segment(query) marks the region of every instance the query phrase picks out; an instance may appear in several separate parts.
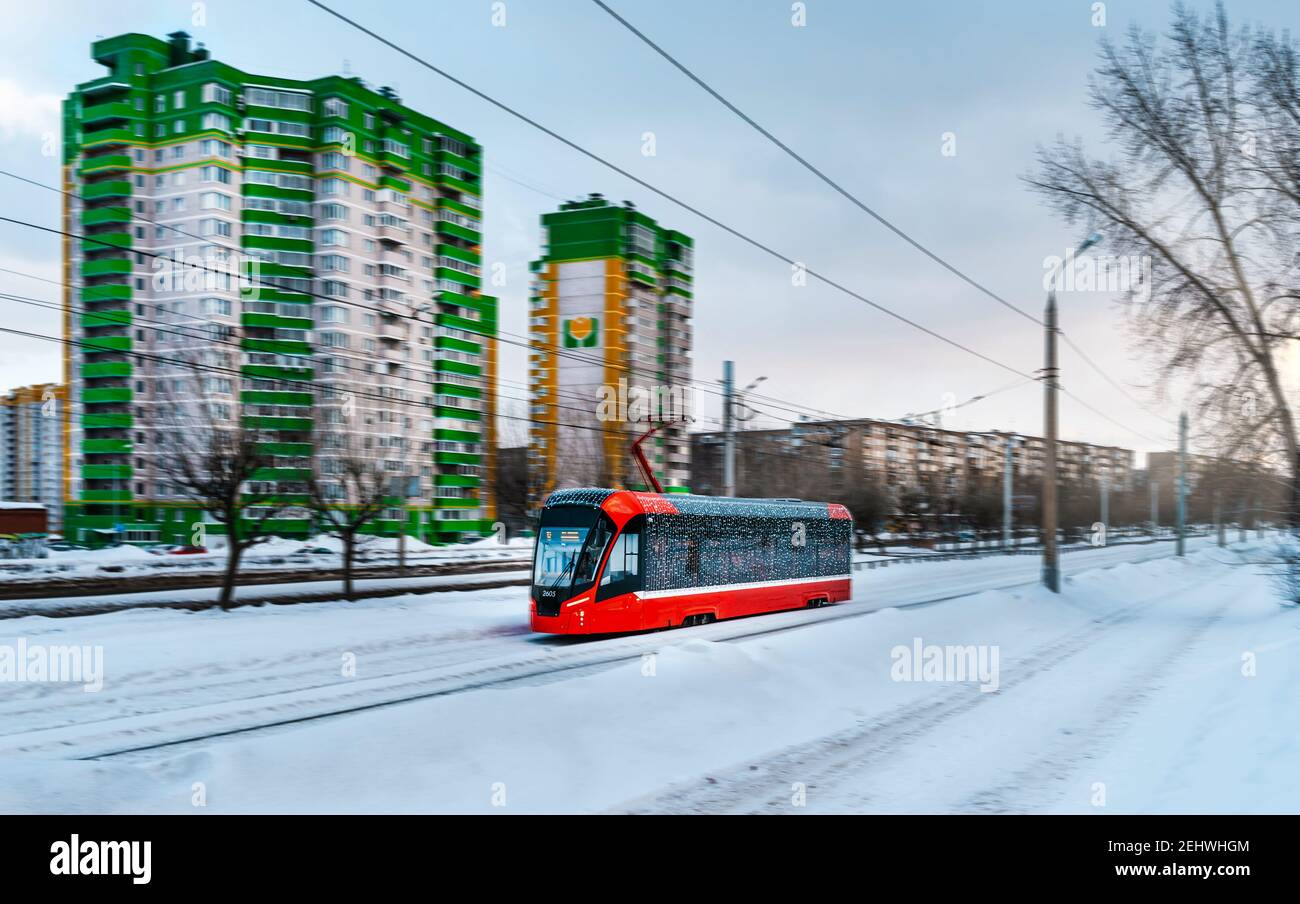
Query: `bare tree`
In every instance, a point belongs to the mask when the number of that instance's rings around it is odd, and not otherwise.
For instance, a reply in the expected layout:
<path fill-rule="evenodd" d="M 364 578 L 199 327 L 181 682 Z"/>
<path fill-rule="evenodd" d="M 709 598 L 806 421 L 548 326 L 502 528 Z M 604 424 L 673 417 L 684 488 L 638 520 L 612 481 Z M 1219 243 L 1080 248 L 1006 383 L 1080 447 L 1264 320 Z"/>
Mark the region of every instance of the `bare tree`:
<path fill-rule="evenodd" d="M 354 588 L 354 562 L 358 542 L 366 527 L 376 522 L 388 508 L 402 504 L 402 499 L 394 493 L 394 488 L 377 461 L 351 442 L 338 454 L 321 460 L 321 470 L 328 469 L 329 473 L 321 474 L 314 470 L 308 482 L 309 505 L 324 531 L 341 540 L 344 596 L 349 602 L 356 599 Z"/>
<path fill-rule="evenodd" d="M 1300 194 L 1297 190 L 1297 64 L 1294 44 L 1288 36 L 1231 29 L 1221 3 L 1205 21 L 1181 5 L 1175 6 L 1167 45 L 1134 27 L 1122 48 L 1103 40 L 1100 64 L 1090 87 L 1092 105 L 1104 114 L 1121 157 L 1110 162 L 1089 156 L 1078 140 L 1039 150 L 1039 172 L 1026 178 L 1068 221 L 1100 228 L 1119 254 L 1132 256 L 1149 266 L 1150 280 L 1129 293 L 1128 302 L 1139 337 L 1161 363 L 1161 385 L 1189 381 L 1205 443 L 1226 459 L 1283 461 L 1290 478 L 1289 519 L 1300 524 L 1300 461 L 1295 412 L 1280 365 L 1284 343 L 1295 339 L 1300 308 L 1296 291 L 1296 240 L 1300 230 Z"/>
<path fill-rule="evenodd" d="M 238 404 L 212 400 L 202 379 L 192 378 L 194 391 L 187 395 L 173 393 L 156 407 L 153 421 L 157 427 L 158 454 L 156 464 L 159 475 L 166 481 L 169 490 L 195 503 L 201 511 L 225 528 L 227 557 L 218 604 L 224 609 L 231 609 L 242 555 L 251 547 L 272 537 L 281 517 L 295 505 L 282 496 L 283 487 L 271 492 L 257 492 L 259 472 L 277 466 L 273 456 L 267 453 L 256 432 L 244 426 Z"/>
<path fill-rule="evenodd" d="M 497 462 L 493 477 L 492 491 L 497 505 L 498 517 L 509 531 L 516 533 L 527 528 L 529 520 L 528 446 L 497 448 Z"/>

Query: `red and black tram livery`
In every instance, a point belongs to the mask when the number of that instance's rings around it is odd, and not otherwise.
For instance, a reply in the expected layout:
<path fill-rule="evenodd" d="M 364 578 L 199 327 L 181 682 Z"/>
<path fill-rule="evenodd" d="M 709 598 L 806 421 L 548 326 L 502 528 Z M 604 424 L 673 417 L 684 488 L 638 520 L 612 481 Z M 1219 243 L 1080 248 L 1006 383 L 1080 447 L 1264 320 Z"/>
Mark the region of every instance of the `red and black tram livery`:
<path fill-rule="evenodd" d="M 581 634 L 628 632 L 697 624 L 728 618 L 835 603 L 850 598 L 852 518 L 843 505 L 791 500 L 741 499 L 598 489 L 558 490 L 547 499 L 540 514 L 531 588 L 530 621 L 533 630 L 546 633 Z"/>

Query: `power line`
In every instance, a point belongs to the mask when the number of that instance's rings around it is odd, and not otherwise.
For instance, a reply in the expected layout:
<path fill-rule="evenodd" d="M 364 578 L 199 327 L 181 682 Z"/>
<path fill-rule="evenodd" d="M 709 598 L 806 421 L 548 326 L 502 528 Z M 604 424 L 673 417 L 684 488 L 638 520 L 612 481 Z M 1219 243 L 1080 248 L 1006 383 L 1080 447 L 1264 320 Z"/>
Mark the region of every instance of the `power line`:
<path fill-rule="evenodd" d="M 548 353 L 582 363 L 607 365 L 603 359 L 574 350 L 570 350 L 499 329 L 496 334 L 456 327 L 463 332 L 529 350 L 544 349 Z M 125 249 L 85 234 L 66 231 L 7 217 L 0 217 L 0 222 L 6 222 L 65 237 L 89 241 L 117 252 Z M 227 277 L 232 276 L 230 272 L 152 251 L 132 249 L 130 253 L 163 260 L 204 272 Z M 300 294 L 327 304 L 347 306 L 370 313 L 375 310 L 360 303 L 337 297 L 324 295 L 307 290 L 294 290 Z M 172 226 L 143 218 L 132 218 L 197 239 L 218 248 L 242 254 L 242 250 L 210 241 Z M 657 372 L 625 365 L 611 364 L 612 369 L 632 375 L 657 377 Z M 824 413 L 805 405 L 773 399 L 773 402 L 788 406 L 787 410 L 796 414 L 805 412 Z M 708 383 L 698 378 L 691 378 L 690 383 L 713 395 L 722 395 Z M 78 196 L 22 177 L 13 176 L 19 180 L 73 197 Z M 278 289 L 276 283 L 245 276 L 248 281 L 262 287 Z M 423 324 L 417 316 L 399 312 L 389 312 L 393 317 Z M 14 176 L 6 171 L 0 170 L 0 175 Z"/>
<path fill-rule="evenodd" d="M 325 398 L 330 399 L 338 395 L 348 395 L 403 403 L 420 404 L 416 400 L 396 399 L 390 396 L 359 393 L 349 387 L 340 387 L 324 380 L 310 380 L 257 378 L 238 372 L 246 380 L 257 380 L 287 385 L 306 385 L 329 391 Z M 133 323 L 149 324 L 152 332 L 179 336 L 184 338 L 201 340 L 205 346 L 216 344 L 243 350 L 238 341 L 216 338 L 199 329 L 187 330 L 177 325 L 143 318 L 133 318 Z M 8 301 L 58 311 L 63 310 L 63 304 L 9 293 L 0 293 L 0 300 Z M 592 409 L 560 405 L 556 404 L 555 409 L 591 415 Z M 374 374 L 357 367 L 335 362 L 334 367 L 370 376 Z M 417 380 L 413 377 L 407 376 L 402 379 L 416 384 L 432 394 L 432 383 Z M 498 394 L 497 398 L 504 401 L 521 402 L 530 402 L 531 398 Z M 69 306 L 70 310 L 92 316 L 96 315 L 95 311 L 75 306 Z M 0 268 L 4 272 L 25 276 L 30 275 Z M 38 277 L 30 277 L 56 285 L 60 283 Z M 114 325 L 115 321 L 106 321 L 101 325 L 108 326 Z M 525 385 L 516 383 L 514 388 L 527 389 Z M 514 420 L 523 419 L 504 415 L 499 415 Z M 167 362 L 173 359 L 163 358 Z"/>
<path fill-rule="evenodd" d="M 793 159 L 845 198 L 925 256 L 991 299 L 1038 326 L 1043 326 L 1042 321 L 998 295 L 941 257 L 851 193 L 741 110 L 673 56 L 601 0 L 591 0 L 598 6 L 716 100 L 748 124 Z"/>
<path fill-rule="evenodd" d="M 243 350 L 238 340 L 215 338 L 199 326 L 187 329 L 184 325 L 175 324 L 135 316 L 131 323 L 148 325 L 151 332 L 178 336 L 183 338 L 200 340 L 206 347 L 215 344 Z M 351 394 L 355 396 L 405 404 L 421 404 L 412 399 L 398 399 L 390 396 L 359 393 L 325 380 L 277 380 L 266 378 L 251 378 L 239 371 L 242 378 L 288 385 L 306 385 L 330 391 L 324 398 L 330 399 L 340 394 Z M 65 309 L 62 303 L 9 293 L 0 292 L 0 301 L 7 301 L 60 312 Z M 999 388 L 948 408 L 911 416 L 918 417 L 968 406 L 1003 391 L 1033 381 L 1020 381 L 1009 386 Z M 96 287 L 71 285 L 6 268 L 0 268 L 0 272 L 10 273 L 61 287 L 92 289 Z M 413 376 L 398 377 L 433 395 L 432 383 L 419 380 Z M 592 409 L 555 404 L 556 409 L 586 415 L 592 414 Z M 345 363 L 334 362 L 336 368 L 370 376 L 375 374 Z M 498 393 L 498 400 L 527 403 L 532 400 L 528 397 L 514 396 Z M 68 310 L 93 317 L 97 311 L 76 305 L 67 305 Z M 783 418 L 751 405 L 755 411 L 779 421 Z M 834 416 L 831 420 L 869 420 L 873 418 Z M 504 380 L 518 389 L 529 389 L 528 385 Z M 560 394 L 568 400 L 580 401 L 575 393 Z M 497 415 L 512 420 L 526 420 L 522 418 L 499 414 Z M 226 372 L 237 373 L 232 368 L 221 368 Z M 105 321 L 104 326 L 113 325 L 114 321 Z M 175 360 L 163 357 L 162 361 L 169 362 Z M 155 374 L 151 377 L 164 378 L 162 374 Z M 427 413 L 423 407 L 420 411 Z"/>
<path fill-rule="evenodd" d="M 388 47 L 403 56 L 592 160 L 689 212 L 738 239 L 793 267 L 802 267 L 804 272 L 849 296 L 868 305 L 884 314 L 963 352 L 1021 377 L 1032 378 L 1028 374 L 969 347 L 921 324 L 878 303 L 706 213 L 696 207 L 636 176 L 627 170 L 556 132 L 530 117 L 475 87 L 317 0 L 306 1 Z"/>
<path fill-rule="evenodd" d="M 496 334 L 458 328 L 468 333 L 488 338 L 530 351 L 537 349 L 581 363 L 607 365 L 602 358 L 543 342 L 531 336 L 524 336 L 498 327 Z M 129 217 L 131 221 L 145 223 L 226 251 L 243 255 L 244 249 L 222 243 L 213 238 L 197 235 L 172 224 L 167 224 L 133 213 Z M 1 169 L 1 175 L 83 202 L 84 198 L 78 194 Z M 297 292 L 324 303 L 341 305 L 369 312 L 373 310 L 362 304 L 333 296 L 327 296 L 309 291 Z M 772 397 L 766 397 L 774 404 L 793 414 L 808 412 L 825 415 L 831 413 L 802 404 Z M 9 220 L 16 224 L 51 232 L 64 236 L 93 241 L 105 247 L 121 250 L 117 247 L 83 234 L 63 232 L 16 220 Z M 657 372 L 613 363 L 612 368 L 626 374 L 657 377 Z M 709 394 L 721 396 L 719 391 L 712 388 L 712 384 L 699 378 L 692 378 L 689 382 Z M 180 264 L 208 272 L 224 274 L 224 272 L 182 260 Z M 422 323 L 417 316 L 392 311 L 392 316 Z M 138 254 L 174 261 L 171 257 L 152 252 L 132 251 Z M 279 288 L 272 283 L 250 279 L 248 280 L 269 288 Z"/>
<path fill-rule="evenodd" d="M 226 374 L 242 378 L 246 376 L 239 369 L 182 360 L 157 354 L 132 351 L 119 351 L 115 353 L 139 360 L 150 361 L 191 370 Z M 106 350 L 90 341 L 79 341 L 1 326 L 0 332 L 18 336 L 69 345 L 101 353 Z M 588 431 L 623 437 L 625 432 L 617 428 L 606 428 L 587 425 L 537 420 L 498 413 L 494 416 L 501 418 Z M 426 415 L 429 411 L 418 402 L 370 393 L 352 389 L 349 393 L 356 397 L 379 401 L 392 405 L 414 407 Z M 292 382 L 313 386 L 322 386 L 317 380 L 304 380 Z"/>
<path fill-rule="evenodd" d="M 633 25 L 602 0 L 591 0 L 599 7 L 711 96 L 758 132 L 769 141 L 842 196 L 915 249 L 987 297 L 1040 327 L 1045 326 L 1041 320 L 987 287 L 933 251 L 850 192 L 740 109 L 662 47 Z M 1087 364 L 1136 406 L 1168 422 L 1174 422 L 1148 408 L 1116 381 L 1063 332 L 1058 330 L 1062 338 Z"/>

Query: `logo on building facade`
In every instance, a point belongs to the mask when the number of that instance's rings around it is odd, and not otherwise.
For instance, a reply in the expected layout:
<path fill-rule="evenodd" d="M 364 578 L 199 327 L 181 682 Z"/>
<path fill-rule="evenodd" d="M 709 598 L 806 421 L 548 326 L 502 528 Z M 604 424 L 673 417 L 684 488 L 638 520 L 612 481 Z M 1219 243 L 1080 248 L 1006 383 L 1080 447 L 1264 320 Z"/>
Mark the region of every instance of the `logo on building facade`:
<path fill-rule="evenodd" d="M 563 321 L 563 343 L 565 348 L 573 348 L 596 347 L 599 331 L 599 322 L 597 318 L 585 316 L 570 319 Z"/>

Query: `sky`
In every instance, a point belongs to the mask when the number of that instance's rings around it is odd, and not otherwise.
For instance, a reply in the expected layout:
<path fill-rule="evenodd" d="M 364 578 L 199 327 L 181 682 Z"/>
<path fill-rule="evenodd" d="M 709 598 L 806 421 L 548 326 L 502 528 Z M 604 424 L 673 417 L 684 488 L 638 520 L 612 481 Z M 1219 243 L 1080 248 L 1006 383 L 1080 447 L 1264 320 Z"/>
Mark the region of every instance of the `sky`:
<path fill-rule="evenodd" d="M 912 328 L 814 279 L 793 286 L 790 267 L 554 140 L 303 1 L 0 2 L 6 26 L 0 58 L 0 168 L 50 185 L 59 182 L 58 158 L 49 152 L 60 99 L 73 85 L 104 73 L 88 55 L 91 41 L 120 33 L 188 31 L 217 58 L 252 73 L 306 79 L 347 70 L 374 85 L 394 85 L 405 103 L 474 136 L 485 149 L 484 271 L 504 263 L 500 327 L 516 337 L 527 333 L 528 265 L 539 254 L 540 214 L 597 191 L 695 237 L 695 378 L 712 382 L 733 359 L 739 385 L 764 376 L 754 426 L 779 426 L 796 415 L 782 405 L 838 416 L 895 418 L 997 393 L 946 414 L 944 427 L 1041 432 L 1041 388 L 995 366 Z M 1077 136 L 1105 156 L 1105 124 L 1086 104 L 1087 83 L 1102 36 L 1121 41 L 1130 22 L 1163 32 L 1170 6 L 1157 0 L 1106 3 L 1101 27 L 1092 0 L 965 2 L 805 0 L 805 24 L 795 27 L 790 0 L 609 0 L 610 5 L 769 130 L 895 224 L 1016 306 L 1042 316 L 1045 258 L 1063 255 L 1083 238 L 1023 186 L 1038 145 Z M 926 259 L 772 146 L 588 0 L 442 0 L 435 2 L 324 0 L 334 8 L 657 187 L 870 299 L 1016 370 L 1031 374 L 1042 365 L 1042 330 Z M 1062 328 L 1140 407 L 1063 346 L 1062 384 L 1096 411 L 1066 397 L 1061 400 L 1061 436 L 1144 451 L 1172 447 L 1178 399 L 1156 401 L 1153 363 L 1139 354 L 1116 295 L 1069 291 L 1061 297 Z M 58 287 L 3 271 L 60 278 L 59 237 L 0 223 L 0 291 L 57 301 Z M 51 342 L 0 334 L 0 389 L 61 378 L 60 348 Z M 0 176 L 2 215 L 57 228 L 59 195 Z M 1233 22 L 1300 30 L 1300 7 L 1290 0 L 1229 0 Z M 506 343 L 500 359 L 505 412 L 525 414 L 526 353 Z M 0 299 L 0 325 L 58 336 L 59 314 Z M 719 399 L 699 394 L 697 429 L 716 429 Z M 503 428 L 505 441 L 525 441 L 517 421 Z M 653 133 L 654 156 L 645 155 L 646 133 Z"/>

